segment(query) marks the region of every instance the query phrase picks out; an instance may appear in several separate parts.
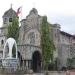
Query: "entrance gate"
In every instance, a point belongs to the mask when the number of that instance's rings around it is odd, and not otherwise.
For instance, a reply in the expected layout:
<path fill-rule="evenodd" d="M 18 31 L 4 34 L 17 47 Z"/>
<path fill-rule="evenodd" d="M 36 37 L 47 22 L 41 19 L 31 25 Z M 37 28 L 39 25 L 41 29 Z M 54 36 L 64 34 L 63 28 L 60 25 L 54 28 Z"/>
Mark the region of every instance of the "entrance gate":
<path fill-rule="evenodd" d="M 32 59 L 32 66 L 33 72 L 40 72 L 41 70 L 41 55 L 39 51 L 35 51 L 33 54 Z"/>

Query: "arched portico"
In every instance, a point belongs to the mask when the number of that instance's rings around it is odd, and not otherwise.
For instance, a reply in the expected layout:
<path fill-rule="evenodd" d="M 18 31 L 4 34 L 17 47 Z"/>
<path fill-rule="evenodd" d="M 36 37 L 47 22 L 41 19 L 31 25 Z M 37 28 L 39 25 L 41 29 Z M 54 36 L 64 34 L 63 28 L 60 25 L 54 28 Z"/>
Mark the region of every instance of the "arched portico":
<path fill-rule="evenodd" d="M 32 56 L 32 66 L 33 72 L 40 72 L 41 70 L 41 53 L 39 51 L 35 51 Z"/>
<path fill-rule="evenodd" d="M 7 58 L 5 59 L 11 59 L 16 58 L 17 60 L 17 45 L 16 41 L 12 38 L 8 38 L 6 41 L 5 46 L 4 44 L 3 55 L 3 59 Z"/>

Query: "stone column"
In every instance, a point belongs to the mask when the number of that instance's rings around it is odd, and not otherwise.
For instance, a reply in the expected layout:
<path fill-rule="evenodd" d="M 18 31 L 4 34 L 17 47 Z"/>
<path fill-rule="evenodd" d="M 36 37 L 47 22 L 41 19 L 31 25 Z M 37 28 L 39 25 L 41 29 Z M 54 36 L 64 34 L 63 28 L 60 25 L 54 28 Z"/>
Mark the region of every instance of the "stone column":
<path fill-rule="evenodd" d="M 16 51 L 16 60 L 18 57 L 17 45 L 15 41 Z"/>
<path fill-rule="evenodd" d="M 31 59 L 29 62 L 29 69 L 31 69 Z"/>
<path fill-rule="evenodd" d="M 24 59 L 23 61 L 23 71 L 24 69 Z"/>
<path fill-rule="evenodd" d="M 26 62 L 26 68 L 28 71 L 28 59 Z"/>

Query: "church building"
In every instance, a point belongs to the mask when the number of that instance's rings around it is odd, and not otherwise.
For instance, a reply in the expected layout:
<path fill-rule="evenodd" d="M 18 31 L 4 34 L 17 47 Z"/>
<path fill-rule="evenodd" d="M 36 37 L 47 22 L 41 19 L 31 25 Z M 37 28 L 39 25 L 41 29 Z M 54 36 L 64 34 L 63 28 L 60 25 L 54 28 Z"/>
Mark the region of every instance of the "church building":
<path fill-rule="evenodd" d="M 26 18 L 21 20 L 21 22 L 20 20 L 21 25 L 19 29 L 19 33 L 18 46 L 18 52 L 20 56 L 21 60 L 19 61 L 21 61 L 21 65 L 26 69 L 28 70 L 32 69 L 35 73 L 37 70 L 40 71 L 42 64 L 41 57 L 42 59 L 42 51 L 40 47 L 40 26 L 42 18 L 43 17 L 39 15 L 37 10 L 34 8 L 33 7 L 31 11 L 30 11 L 28 16 L 26 16 Z M 75 46 L 74 48 L 75 42 L 75 36 L 74 36 L 70 34 L 60 30 L 61 26 L 58 24 L 51 24 L 52 28 L 52 34 L 53 40 L 56 50 L 54 53 L 54 62 L 57 58 L 58 63 L 57 64 L 58 68 L 67 67 L 67 60 L 70 59 L 75 59 Z M 12 24 L 12 19 L 15 15 L 16 17 L 16 12 L 12 9 L 14 8 L 11 8 L 5 12 L 2 18 L 3 18 L 3 24 L 1 28 L 0 29 L 0 58 L 2 58 L 3 54 L 3 50 L 5 42 L 6 42 L 8 30 L 8 26 L 9 26 L 11 22 Z"/>

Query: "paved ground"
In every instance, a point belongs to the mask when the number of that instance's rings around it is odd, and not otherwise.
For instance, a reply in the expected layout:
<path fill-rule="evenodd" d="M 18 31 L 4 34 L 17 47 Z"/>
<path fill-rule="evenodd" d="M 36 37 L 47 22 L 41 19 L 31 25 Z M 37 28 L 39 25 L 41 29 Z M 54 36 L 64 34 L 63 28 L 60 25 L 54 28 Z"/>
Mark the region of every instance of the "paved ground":
<path fill-rule="evenodd" d="M 65 72 L 63 73 L 51 73 L 48 75 L 75 75 L 75 72 L 70 72 L 70 74 L 66 74 Z M 23 74 L 26 75 L 46 75 L 42 73 L 35 73 L 33 74 Z"/>
<path fill-rule="evenodd" d="M 70 72 L 70 75 L 75 75 L 75 72 Z"/>
<path fill-rule="evenodd" d="M 48 75 L 75 75 L 75 72 L 70 72 L 70 74 L 66 74 L 66 72 L 62 72 L 64 73 L 51 73 Z M 42 73 L 34 73 L 36 74 L 32 74 L 35 75 L 46 75 Z"/>
<path fill-rule="evenodd" d="M 66 74 L 66 72 L 51 72 L 47 75 L 75 75 L 75 72 L 70 72 L 70 74 Z M 32 74 L 22 74 L 25 75 L 46 75 L 43 73 L 34 73 Z M 21 74 L 0 74 L 1 75 L 23 75 Z"/>

